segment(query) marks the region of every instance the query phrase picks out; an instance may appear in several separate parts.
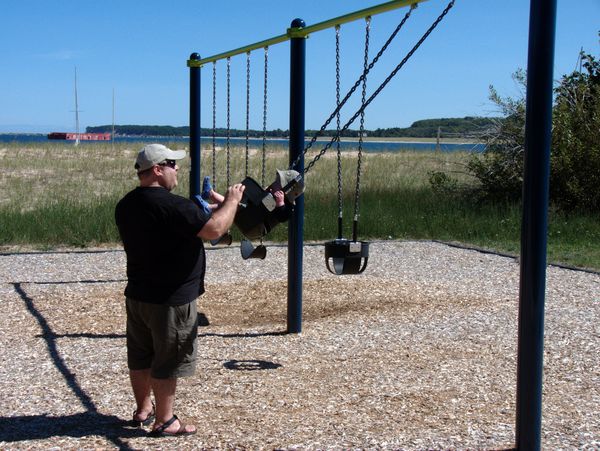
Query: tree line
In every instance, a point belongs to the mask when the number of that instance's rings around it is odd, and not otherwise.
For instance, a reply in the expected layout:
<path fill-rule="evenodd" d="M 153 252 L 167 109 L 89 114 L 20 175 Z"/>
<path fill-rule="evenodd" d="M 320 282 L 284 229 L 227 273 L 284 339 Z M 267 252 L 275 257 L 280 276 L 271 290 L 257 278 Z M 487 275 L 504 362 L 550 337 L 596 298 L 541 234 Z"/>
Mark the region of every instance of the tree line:
<path fill-rule="evenodd" d="M 430 138 L 437 137 L 439 132 L 443 137 L 475 138 L 485 135 L 495 123 L 495 118 L 475 117 L 465 117 L 463 118 L 445 118 L 420 120 L 413 123 L 410 127 L 378 128 L 374 130 L 365 130 L 366 137 L 403 137 Z M 114 125 L 115 136 L 146 136 L 179 137 L 189 136 L 190 131 L 189 126 L 139 125 Z M 86 133 L 101 133 L 112 132 L 113 125 L 103 125 L 86 127 Z M 276 129 L 266 131 L 265 135 L 269 138 L 288 138 L 289 130 Z M 229 137 L 246 137 L 246 130 L 229 129 Z M 341 137 L 359 137 L 359 130 L 348 129 L 341 133 Z M 263 130 L 248 130 L 248 136 L 252 138 L 263 138 Z M 227 136 L 228 132 L 226 128 L 216 128 L 214 132 L 216 136 Z M 201 136 L 213 136 L 213 128 L 201 128 Z M 320 136 L 335 136 L 335 130 L 325 130 Z M 306 136 L 314 136 L 318 130 L 306 130 Z"/>

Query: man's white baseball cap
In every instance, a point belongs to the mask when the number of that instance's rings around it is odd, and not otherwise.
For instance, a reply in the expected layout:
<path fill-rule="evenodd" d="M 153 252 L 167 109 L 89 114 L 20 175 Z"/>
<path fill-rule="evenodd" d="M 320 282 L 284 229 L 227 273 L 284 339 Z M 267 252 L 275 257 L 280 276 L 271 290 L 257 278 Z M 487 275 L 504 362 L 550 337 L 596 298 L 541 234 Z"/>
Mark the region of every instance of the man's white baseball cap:
<path fill-rule="evenodd" d="M 138 173 L 145 171 L 160 163 L 164 162 L 166 160 L 179 160 L 185 158 L 186 154 L 186 150 L 172 150 L 161 144 L 150 144 L 143 147 L 138 154 L 136 159 L 135 168 Z"/>

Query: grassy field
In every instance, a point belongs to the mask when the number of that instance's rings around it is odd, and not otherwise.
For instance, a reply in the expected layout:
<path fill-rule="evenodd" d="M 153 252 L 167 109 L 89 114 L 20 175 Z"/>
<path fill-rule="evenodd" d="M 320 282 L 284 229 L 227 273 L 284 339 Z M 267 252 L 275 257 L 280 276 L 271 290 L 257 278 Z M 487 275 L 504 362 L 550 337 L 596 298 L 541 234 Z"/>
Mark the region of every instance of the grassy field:
<path fill-rule="evenodd" d="M 0 245 L 4 249 L 24 248 L 45 249 L 74 246 L 80 247 L 114 245 L 119 241 L 113 218 L 114 206 L 123 195 L 138 184 L 132 164 L 142 143 L 116 143 L 113 148 L 110 144 L 84 143 L 77 147 L 65 142 L 49 142 L 26 145 L 6 144 L 0 147 Z M 519 254 L 521 214 L 517 206 L 476 206 L 469 202 L 434 193 L 428 183 L 428 172 L 444 170 L 469 183 L 469 177 L 464 171 L 465 153 L 415 152 L 364 154 L 359 210 L 359 238 L 364 240 L 381 239 L 432 239 L 457 242 L 514 254 Z M 550 212 L 547 261 L 600 270 L 600 222 L 597 217 L 577 216 L 568 217 Z M 338 201 L 337 190 L 337 162 L 332 149 L 306 174 L 305 215 L 305 240 L 331 240 L 337 236 Z M 350 237 L 354 207 L 356 171 L 356 153 L 345 151 L 343 161 L 344 237 Z M 286 168 L 288 159 L 285 149 L 268 153 L 265 180 L 267 184 L 273 180 L 276 168 Z M 232 151 L 231 182 L 243 180 L 245 169 L 244 149 L 235 147 Z M 261 156 L 259 150 L 251 149 L 249 175 L 261 182 Z M 180 171 L 180 181 L 176 193 L 187 197 L 189 188 L 189 160 L 185 160 Z M 223 190 L 225 185 L 225 150 L 217 150 L 217 188 Z M 202 155 L 203 174 L 212 174 L 212 151 L 205 150 Z M 268 238 L 273 241 L 285 241 L 287 228 L 281 225 Z M 307 157 L 307 163 L 316 152 L 312 152 Z"/>

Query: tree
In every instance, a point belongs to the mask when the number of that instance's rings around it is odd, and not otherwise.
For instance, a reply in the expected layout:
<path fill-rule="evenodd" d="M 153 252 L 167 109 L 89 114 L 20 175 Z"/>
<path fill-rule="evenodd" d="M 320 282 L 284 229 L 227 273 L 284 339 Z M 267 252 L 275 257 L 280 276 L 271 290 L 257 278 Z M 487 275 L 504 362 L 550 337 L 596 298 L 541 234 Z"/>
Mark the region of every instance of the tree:
<path fill-rule="evenodd" d="M 553 139 L 552 144 L 550 190 L 551 199 L 564 210 L 581 210 L 600 213 L 600 62 L 591 55 L 582 52 L 580 56 L 583 69 L 564 76 L 556 90 L 556 97 L 553 115 Z"/>
<path fill-rule="evenodd" d="M 581 68 L 568 75 L 563 76 L 555 89 L 555 100 L 553 110 L 553 136 L 551 154 L 550 199 L 554 207 L 564 211 L 576 210 L 596 213 L 600 211 L 600 63 L 592 54 L 580 53 Z M 475 198 L 486 201 L 519 201 L 522 193 L 525 131 L 525 99 L 526 77 L 524 71 L 519 70 L 512 77 L 523 89 L 518 98 L 502 97 L 490 85 L 490 100 L 497 105 L 504 117 L 496 121 L 492 131 L 486 138 L 486 151 L 481 155 L 473 155 L 467 165 L 468 170 L 478 181 L 475 191 Z M 435 188 L 449 184 L 449 179 L 439 176 L 430 178 Z"/>
<path fill-rule="evenodd" d="M 476 191 L 477 199 L 489 201 L 514 201 L 520 199 L 522 191 L 525 132 L 525 101 L 526 75 L 523 70 L 518 70 L 512 76 L 517 85 L 522 88 L 521 95 L 516 99 L 500 96 L 493 86 L 490 86 L 490 100 L 497 105 L 503 117 L 495 120 L 492 128 L 485 137 L 486 151 L 481 155 L 474 155 L 467 164 L 467 168 L 481 184 Z"/>

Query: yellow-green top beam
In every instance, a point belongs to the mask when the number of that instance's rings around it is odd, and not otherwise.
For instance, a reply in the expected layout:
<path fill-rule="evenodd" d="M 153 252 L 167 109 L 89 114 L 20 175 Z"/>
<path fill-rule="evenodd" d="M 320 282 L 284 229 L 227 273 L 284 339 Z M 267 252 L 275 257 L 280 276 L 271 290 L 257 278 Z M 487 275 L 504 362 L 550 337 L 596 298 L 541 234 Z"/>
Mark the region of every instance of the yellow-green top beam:
<path fill-rule="evenodd" d="M 241 54 L 250 52 L 254 50 L 271 46 L 288 40 L 292 38 L 306 37 L 312 33 L 364 18 L 410 5 L 416 5 L 428 0 L 391 0 L 389 2 L 374 6 L 306 27 L 298 28 L 288 28 L 287 33 L 233 50 L 197 60 L 188 60 L 187 67 L 200 67 L 205 64 Z"/>

